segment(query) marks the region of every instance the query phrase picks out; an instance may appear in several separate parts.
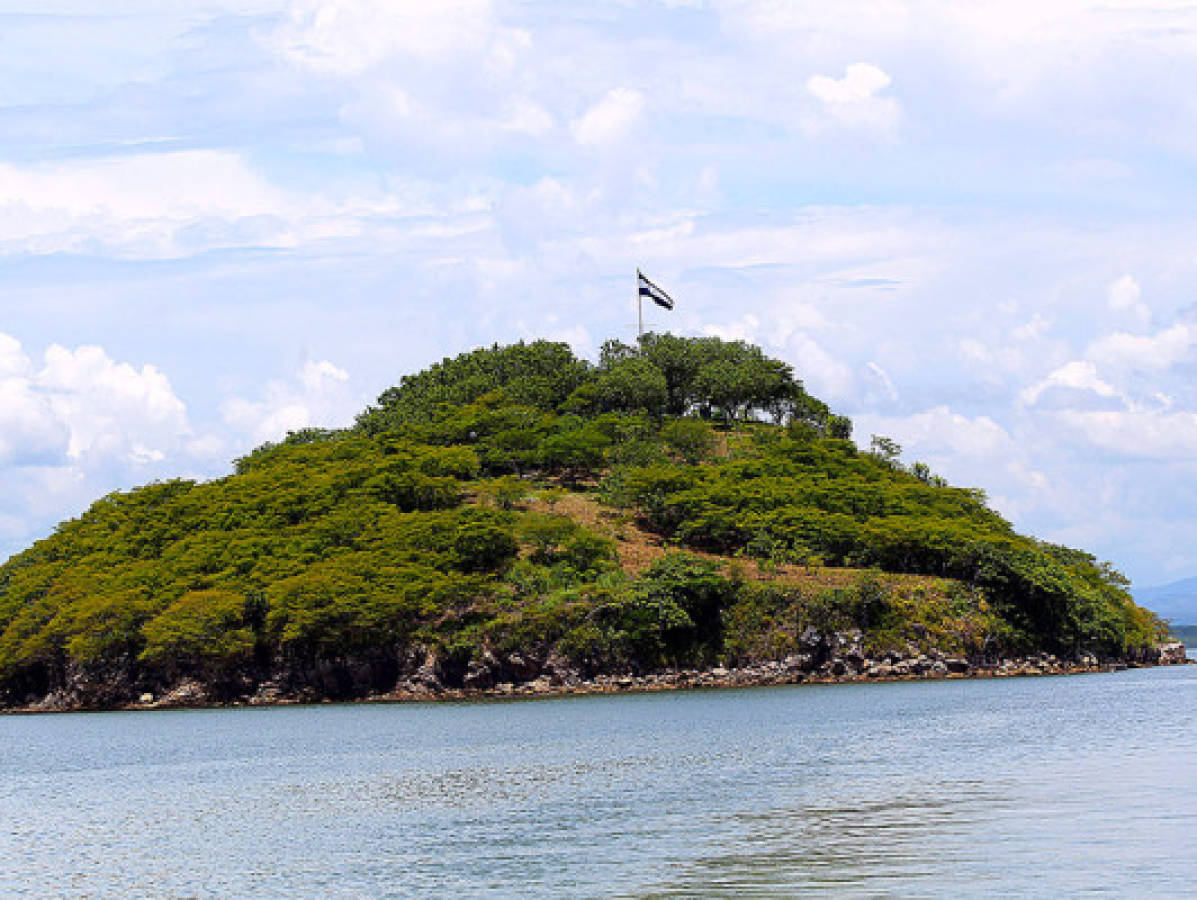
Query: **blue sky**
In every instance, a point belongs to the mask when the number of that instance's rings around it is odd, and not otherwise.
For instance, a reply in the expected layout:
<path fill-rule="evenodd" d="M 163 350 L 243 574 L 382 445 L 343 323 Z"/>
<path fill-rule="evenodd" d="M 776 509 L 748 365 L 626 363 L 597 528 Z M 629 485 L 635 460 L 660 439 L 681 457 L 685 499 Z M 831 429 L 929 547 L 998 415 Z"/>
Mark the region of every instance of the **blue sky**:
<path fill-rule="evenodd" d="M 1197 9 L 1175 2 L 784 2 L 780 0 L 596 0 L 589 2 L 314 0 L 0 1 L 0 552 L 14 552 L 103 493 L 163 477 L 223 475 L 235 455 L 302 425 L 341 425 L 401 374 L 476 345 L 543 336 L 564 340 L 592 358 L 603 339 L 634 335 L 633 273 L 638 265 L 678 299 L 675 313 L 653 313 L 657 328 L 750 339 L 793 364 L 812 391 L 855 419 L 858 441 L 883 433 L 956 483 L 979 486 L 1021 530 L 1092 550 L 1144 585 L 1197 574 L 1197 214 Z"/>

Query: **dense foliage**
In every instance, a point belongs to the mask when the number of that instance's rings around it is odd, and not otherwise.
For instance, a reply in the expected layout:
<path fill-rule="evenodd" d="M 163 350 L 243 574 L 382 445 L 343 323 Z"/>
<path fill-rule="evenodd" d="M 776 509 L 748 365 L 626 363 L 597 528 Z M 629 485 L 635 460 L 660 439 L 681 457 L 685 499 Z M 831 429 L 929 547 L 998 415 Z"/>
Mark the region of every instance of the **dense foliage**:
<path fill-rule="evenodd" d="M 785 437 L 774 431 L 756 431 L 752 444 L 735 458 L 699 465 L 653 465 L 622 468 L 607 477 L 604 487 L 612 501 L 635 508 L 653 529 L 694 547 L 720 553 L 744 551 L 776 560 L 857 567 L 948 577 L 982 589 L 1006 624 L 1006 642 L 1018 649 L 1046 648 L 1062 652 L 1086 648 L 1113 655 L 1155 639 L 1159 623 L 1130 599 L 1124 578 L 1088 554 L 1017 535 L 1009 524 L 985 505 L 982 493 L 911 475 L 884 454 L 860 453 L 847 441 Z"/>
<path fill-rule="evenodd" d="M 874 643 L 926 634 L 964 654 L 1045 648 L 1116 655 L 1155 640 L 1159 622 L 1131 602 L 1118 575 L 1088 555 L 1016 535 L 975 490 L 951 488 L 918 464 L 904 469 L 895 445 L 880 438 L 864 453 L 849 440 L 851 424 L 806 393 L 788 366 L 743 343 L 649 335 L 640 350 L 610 341 L 595 366 L 576 358 L 565 345 L 541 342 L 473 351 L 403 379 L 345 431 L 305 430 L 237 459 L 233 475 L 211 482 L 169 481 L 106 497 L 0 568 L 0 699 L 12 704 L 70 688 L 92 705 L 126 702 L 132 693 L 194 677 L 233 697 L 266 679 L 288 679 L 324 696 L 350 696 L 389 687 L 431 660 L 448 683 L 526 677 L 517 667 L 479 675 L 483 658 L 563 660 L 583 671 L 624 671 L 762 657 L 790 652 L 806 626 L 863 628 Z M 709 557 L 668 554 L 647 567 L 620 566 L 614 540 L 555 510 L 563 488 L 603 498 L 615 517 L 707 555 L 756 559 L 757 572 L 778 566 L 842 566 L 927 576 L 921 581 L 866 574 L 836 581 L 765 582 Z"/>
<path fill-rule="evenodd" d="M 544 341 L 478 350 L 442 361 L 417 374 L 403 377 L 398 385 L 382 393 L 376 405 L 359 415 L 357 428 L 372 433 L 433 423 L 450 407 L 474 403 L 486 396 L 498 396 L 521 409 L 591 415 L 607 412 L 639 413 L 655 418 L 696 414 L 703 418 L 748 419 L 762 412 L 778 422 L 790 419 L 806 421 L 819 432 L 847 438 L 851 425 L 842 417 L 832 416 L 825 404 L 808 395 L 788 364 L 766 357 L 760 349 L 740 341 L 647 334 L 637 348 L 612 340 L 604 344 L 597 367 L 576 358 L 566 344 Z"/>

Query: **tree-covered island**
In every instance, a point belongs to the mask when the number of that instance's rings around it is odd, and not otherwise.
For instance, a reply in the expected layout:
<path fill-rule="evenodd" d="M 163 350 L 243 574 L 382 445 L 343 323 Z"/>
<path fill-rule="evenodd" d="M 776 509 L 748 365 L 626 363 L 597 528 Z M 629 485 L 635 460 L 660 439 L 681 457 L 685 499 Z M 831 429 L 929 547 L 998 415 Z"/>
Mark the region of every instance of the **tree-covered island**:
<path fill-rule="evenodd" d="M 863 450 L 851 441 L 852 423 L 806 392 L 790 366 L 745 343 L 649 334 L 638 347 L 608 341 L 596 365 L 577 358 L 565 344 L 542 341 L 475 350 L 403 378 L 347 429 L 299 431 L 237 459 L 234 473 L 211 482 L 169 481 L 107 496 L 0 567 L 0 705 L 7 708 L 69 709 L 221 702 L 449 696 L 738 682 L 782 682 L 1042 671 L 1159 661 L 1166 629 L 1154 614 L 1133 604 L 1122 576 L 1087 553 L 1017 534 L 976 489 L 952 487 L 921 464 L 903 465 L 894 442 L 877 437 Z"/>

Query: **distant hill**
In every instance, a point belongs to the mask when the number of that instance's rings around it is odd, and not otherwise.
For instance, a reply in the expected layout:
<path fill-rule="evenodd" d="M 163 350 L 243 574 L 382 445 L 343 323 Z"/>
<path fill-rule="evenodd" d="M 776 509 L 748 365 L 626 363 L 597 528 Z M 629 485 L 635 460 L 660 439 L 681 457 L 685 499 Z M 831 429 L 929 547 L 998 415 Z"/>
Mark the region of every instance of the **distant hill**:
<path fill-rule="evenodd" d="M 1197 625 L 1181 626 L 1177 625 L 1173 625 L 1170 629 L 1172 637 L 1185 643 L 1187 648 L 1192 648 L 1197 647 Z"/>
<path fill-rule="evenodd" d="M 1197 625 L 1197 577 L 1191 577 L 1162 585 L 1133 590 L 1137 602 L 1151 609 L 1163 618 L 1169 620 L 1176 625 Z"/>
<path fill-rule="evenodd" d="M 1024 653 L 1126 660 L 1153 646 L 1162 633 L 1157 617 L 1134 604 L 1119 573 L 1086 553 L 1017 534 L 976 489 L 952 487 L 921 463 L 903 464 L 895 442 L 875 435 L 866 450 L 851 441 L 851 422 L 808 394 L 790 366 L 744 343 L 648 334 L 638 347 L 608 341 L 597 364 L 576 358 L 567 345 L 542 341 L 474 350 L 404 377 L 345 430 L 308 429 L 254 450 L 227 477 L 204 483 L 176 480 L 109 495 L 0 567 L 0 705 L 63 709 L 118 706 L 166 695 L 213 703 L 260 698 L 352 698 L 416 687 L 481 690 L 502 685 L 769 663 L 817 671 L 830 647 L 853 644 L 845 663 L 858 672 L 871 660 L 961 657 L 984 661 Z"/>

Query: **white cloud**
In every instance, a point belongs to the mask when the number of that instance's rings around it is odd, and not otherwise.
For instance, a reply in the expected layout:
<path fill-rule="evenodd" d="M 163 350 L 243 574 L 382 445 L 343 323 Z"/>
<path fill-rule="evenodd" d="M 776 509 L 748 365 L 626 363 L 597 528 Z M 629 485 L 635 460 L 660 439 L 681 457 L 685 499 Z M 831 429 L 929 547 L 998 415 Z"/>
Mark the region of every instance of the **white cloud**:
<path fill-rule="evenodd" d="M 1186 358 L 1197 341 L 1197 331 L 1184 324 L 1178 324 L 1152 335 L 1135 335 L 1124 332 L 1118 332 L 1101 337 L 1087 348 L 1086 356 L 1098 364 L 1136 371 L 1165 371 Z"/>
<path fill-rule="evenodd" d="M 1035 340 L 1043 336 L 1050 329 L 1054 322 L 1052 318 L 1037 312 L 1033 314 L 1030 320 L 1015 328 L 1012 332 L 1014 338 L 1025 341 Z"/>
<path fill-rule="evenodd" d="M 25 464 L 60 459 L 65 452 L 70 435 L 68 427 L 55 414 L 46 398 L 37 393 L 29 379 L 8 377 L 0 380 L 0 465 Z"/>
<path fill-rule="evenodd" d="M 796 373 L 810 392 L 819 397 L 830 401 L 841 402 L 853 396 L 857 385 L 851 369 L 835 354 L 830 352 L 811 336 L 802 331 L 795 331 L 784 341 L 784 350 L 780 355 L 794 365 Z"/>
<path fill-rule="evenodd" d="M 938 405 L 918 413 L 906 416 L 858 416 L 855 423 L 858 443 L 867 434 L 887 435 L 903 447 L 903 459 L 909 462 L 920 461 L 929 465 L 933 472 L 943 475 L 953 484 L 981 487 L 989 497 L 991 506 L 1007 517 L 1023 515 L 1050 501 L 1057 494 L 1052 478 L 1036 464 L 1023 436 L 1014 434 L 993 418 L 985 415 L 969 416 L 946 405 Z"/>
<path fill-rule="evenodd" d="M 1141 301 L 1141 287 L 1131 275 L 1125 275 L 1107 285 L 1107 304 L 1109 309 L 1116 312 L 1127 312 L 1134 316 L 1140 323 L 1145 324 L 1150 320 L 1150 309 Z"/>
<path fill-rule="evenodd" d="M 820 130 L 828 119 L 837 124 L 887 137 L 893 136 L 900 117 L 900 108 L 897 99 L 879 94 L 891 84 L 892 78 L 879 67 L 868 63 L 855 63 L 847 66 L 843 77 L 838 79 L 824 75 L 813 76 L 807 82 L 807 90 L 822 103 L 826 120 L 808 122 L 808 130 Z"/>
<path fill-rule="evenodd" d="M 325 74 L 344 76 L 360 74 L 397 54 L 428 60 L 479 53 L 487 47 L 494 28 L 490 0 L 436 0 L 432 2 L 405 0 L 298 0 L 291 4 L 286 23 L 266 39 L 269 45 L 297 65 Z M 509 42 L 501 49 L 509 50 Z"/>
<path fill-rule="evenodd" d="M 808 90 L 819 99 L 830 106 L 846 106 L 865 103 L 873 99 L 877 92 L 888 86 L 892 80 L 888 74 L 878 67 L 867 63 L 856 63 L 847 66 L 844 77 L 838 80 L 828 76 L 815 76 L 810 78 L 807 83 Z"/>
<path fill-rule="evenodd" d="M 861 421 L 873 433 L 885 434 L 895 439 L 903 446 L 905 457 L 943 459 L 960 457 L 974 463 L 1008 459 L 1015 455 L 1016 445 L 1009 433 L 989 416 L 968 417 L 943 404 L 919 413 L 904 417 L 862 417 Z"/>
<path fill-rule="evenodd" d="M 262 178 L 237 154 L 224 151 L 184 151 L 22 166 L 0 163 L 0 253 L 83 253 L 135 258 L 171 258 L 220 247 L 252 246 L 287 247 L 360 231 L 360 220 L 397 211 L 396 201 L 386 196 L 337 202 L 282 190 Z"/>
<path fill-rule="evenodd" d="M 726 341 L 734 341 L 738 340 L 750 342 L 760 342 L 760 320 L 752 314 L 747 314 L 738 321 L 721 324 L 708 324 L 703 326 L 703 333 L 708 336 L 717 337 Z"/>
<path fill-rule="evenodd" d="M 571 124 L 571 130 L 576 141 L 583 146 L 601 146 L 615 143 L 628 135 L 639 121 L 644 110 L 645 100 L 642 93 L 633 89 L 620 87 L 611 90 Z"/>
<path fill-rule="evenodd" d="M 918 215 L 905 208 L 809 206 L 766 222 L 723 221 L 714 217 L 702 217 L 688 210 L 657 211 L 629 223 L 626 216 L 607 223 L 592 223 L 576 245 L 585 252 L 604 259 L 644 259 L 679 269 L 697 264 L 733 270 L 762 266 L 801 266 L 822 280 L 843 281 L 846 274 L 853 278 L 875 274 L 865 262 L 899 275 L 912 286 L 944 265 L 941 255 L 958 239 L 932 215 Z M 847 273 L 834 268 L 846 265 L 854 267 Z"/>
<path fill-rule="evenodd" d="M 69 428 L 68 458 L 78 460 L 90 457 L 120 457 L 140 463 L 162 460 L 163 448 L 174 448 L 190 431 L 183 402 L 176 396 L 166 376 L 148 363 L 137 369 L 127 363 L 114 362 L 99 346 L 85 346 L 72 350 L 53 344 L 45 351 L 44 366 L 37 374 L 34 384 L 46 397 L 57 420 Z"/>
<path fill-rule="evenodd" d="M 151 364 L 138 366 L 112 359 L 102 347 L 91 345 L 71 349 L 55 344 L 46 349 L 39 364 L 10 335 L 0 334 L 0 548 L 14 550 L 64 515 L 73 514 L 107 492 L 117 488 L 127 488 L 160 476 L 179 475 L 178 453 L 193 447 L 213 449 L 211 436 L 194 436 L 184 405 L 163 373 Z"/>
<path fill-rule="evenodd" d="M 331 385 L 348 381 L 349 376 L 346 371 L 327 360 L 309 361 L 301 368 L 299 376 L 301 383 L 309 392 L 318 393 L 323 391 Z"/>
<path fill-rule="evenodd" d="M 526 98 L 515 98 L 508 103 L 504 114 L 499 121 L 499 127 L 504 130 L 536 137 L 542 137 L 553 129 L 555 123 L 551 114 L 542 106 Z"/>
<path fill-rule="evenodd" d="M 797 38 L 803 46 L 826 44 L 848 36 L 855 36 L 860 43 L 871 43 L 899 38 L 908 29 L 909 4 L 898 0 L 874 0 L 863 7 L 849 3 L 803 4 L 780 0 L 712 0 L 712 4 L 720 13 L 727 29 L 746 33 L 766 41 L 792 42 Z"/>
<path fill-rule="evenodd" d="M 1102 398 L 1117 399 L 1122 397 L 1121 392 L 1099 376 L 1096 364 L 1087 360 L 1073 360 L 1054 370 L 1045 378 L 1021 391 L 1019 396 L 1022 403 L 1029 406 L 1039 402 L 1044 393 L 1053 388 L 1062 388 L 1078 392 L 1090 393 Z"/>
<path fill-rule="evenodd" d="M 870 394 L 874 395 L 873 400 L 881 403 L 892 404 L 898 401 L 899 396 L 891 378 L 884 368 L 874 361 L 868 361 L 864 368 L 866 380 L 871 386 Z"/>
<path fill-rule="evenodd" d="M 975 125 L 978 141 L 972 149 L 980 158 L 1018 133 L 1019 150 L 1008 157 L 1018 159 L 1045 133 L 1062 138 L 1068 159 L 1084 158 L 1106 153 L 1125 157 L 1100 166 L 1082 166 L 1103 175 L 1139 169 L 1133 148 L 1152 145 L 1189 156 L 1197 129 L 1197 104 L 1174 89 L 1177 72 L 1194 73 L 1193 33 L 1197 32 L 1197 12 L 1191 4 L 1145 0 L 1094 3 L 1089 0 L 1007 0 L 1001 3 L 963 3 L 947 0 L 871 0 L 821 4 L 766 0 L 710 0 L 729 40 L 750 53 L 761 67 L 803 78 L 813 71 L 829 72 L 851 59 L 871 59 L 902 75 L 904 121 L 910 109 L 914 134 L 923 123 L 936 128 L 928 151 L 937 156 Z M 1037 171 L 1058 180 L 1059 155 L 1047 153 Z M 1134 85 L 1152 85 L 1151 90 L 1137 90 L 1127 81 L 1127 72 L 1135 72 Z M 1002 183 L 1026 174 L 1017 163 Z M 1001 134 L 991 130 L 996 122 L 1007 123 Z M 1086 187 L 1071 176 L 1075 190 Z"/>
<path fill-rule="evenodd" d="M 11 336 L 0 332 L 0 378 L 9 378 L 28 374 L 32 367 L 31 362 L 22 350 L 20 342 Z"/>
<path fill-rule="evenodd" d="M 357 407 L 347 388 L 349 373 L 327 360 L 307 361 L 292 379 L 277 379 L 267 382 L 262 400 L 254 400 L 242 397 L 233 397 L 222 403 L 221 414 L 224 422 L 255 444 L 282 439 L 288 432 L 310 427 L 338 427 L 349 423 Z"/>
<path fill-rule="evenodd" d="M 191 432 L 182 401 L 176 396 L 167 378 L 151 364 L 139 368 L 112 360 L 100 346 L 85 346 L 72 350 L 54 344 L 46 350 L 42 367 L 38 370 L 12 337 L 0 334 L 0 461 L 7 464 L 84 465 L 91 467 L 119 463 L 141 464 L 160 461 Z"/>
<path fill-rule="evenodd" d="M 529 31 L 516 28 L 497 28 L 494 33 L 485 60 L 485 65 L 488 70 L 499 75 L 507 74 L 517 69 L 524 55 L 532 46 L 532 37 Z"/>
<path fill-rule="evenodd" d="M 225 462 L 227 456 L 226 443 L 220 436 L 212 434 L 206 434 L 189 441 L 185 445 L 186 452 L 190 457 L 208 464 Z"/>
<path fill-rule="evenodd" d="M 1076 431 L 1091 445 L 1122 455 L 1163 460 L 1190 461 L 1193 456 L 1193 449 L 1197 444 L 1197 413 L 1136 408 L 1127 410 L 1089 411 L 1065 410 L 1055 416 L 1056 421 Z"/>

